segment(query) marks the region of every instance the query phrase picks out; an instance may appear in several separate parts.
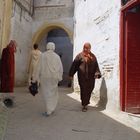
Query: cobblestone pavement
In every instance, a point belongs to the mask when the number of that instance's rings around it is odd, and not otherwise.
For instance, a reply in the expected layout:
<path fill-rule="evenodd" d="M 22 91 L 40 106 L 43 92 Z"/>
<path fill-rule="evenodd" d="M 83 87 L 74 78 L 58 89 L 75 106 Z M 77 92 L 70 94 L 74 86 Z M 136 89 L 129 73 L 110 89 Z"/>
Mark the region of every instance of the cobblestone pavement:
<path fill-rule="evenodd" d="M 134 129 L 110 117 L 103 113 L 103 110 L 100 109 L 91 105 L 88 109 L 88 112 L 81 112 L 81 106 L 79 100 L 79 96 L 71 91 L 70 89 L 62 88 L 59 89 L 59 94 L 60 96 L 58 105 L 55 112 L 52 116 L 46 117 L 42 116 L 42 112 L 44 112 L 44 103 L 41 95 L 39 94 L 34 97 L 29 94 L 27 88 L 17 88 L 15 95 L 15 103 L 14 107 L 10 109 L 9 113 L 7 130 L 5 135 L 4 140 L 140 140 L 140 133 Z"/>

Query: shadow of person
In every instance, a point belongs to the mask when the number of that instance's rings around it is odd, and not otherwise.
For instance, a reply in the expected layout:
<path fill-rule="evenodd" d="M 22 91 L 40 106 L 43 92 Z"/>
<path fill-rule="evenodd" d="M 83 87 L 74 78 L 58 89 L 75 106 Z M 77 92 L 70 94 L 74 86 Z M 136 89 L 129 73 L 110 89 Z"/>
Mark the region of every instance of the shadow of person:
<path fill-rule="evenodd" d="M 107 93 L 107 89 L 106 84 L 104 77 L 102 79 L 100 90 L 100 97 L 98 102 L 96 106 L 99 107 L 97 108 L 103 110 L 106 109 L 106 105 L 108 101 Z"/>

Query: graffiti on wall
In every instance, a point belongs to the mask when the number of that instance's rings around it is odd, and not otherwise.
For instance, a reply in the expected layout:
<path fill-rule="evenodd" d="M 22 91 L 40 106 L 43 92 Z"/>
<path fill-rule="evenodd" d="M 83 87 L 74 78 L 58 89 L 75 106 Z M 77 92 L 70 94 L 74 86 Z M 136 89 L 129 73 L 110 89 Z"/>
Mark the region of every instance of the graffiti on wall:
<path fill-rule="evenodd" d="M 113 74 L 113 68 L 114 68 L 113 64 L 104 64 L 102 69 L 103 71 L 103 76 L 108 79 L 112 78 Z"/>

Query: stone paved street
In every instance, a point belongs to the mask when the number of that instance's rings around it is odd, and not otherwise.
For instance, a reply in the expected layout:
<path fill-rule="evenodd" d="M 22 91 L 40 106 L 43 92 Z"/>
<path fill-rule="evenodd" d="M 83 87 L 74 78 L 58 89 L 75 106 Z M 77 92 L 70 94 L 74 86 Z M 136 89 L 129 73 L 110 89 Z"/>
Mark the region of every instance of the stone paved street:
<path fill-rule="evenodd" d="M 53 115 L 49 117 L 45 117 L 41 114 L 44 110 L 44 106 L 42 98 L 39 93 L 35 98 L 28 93 L 28 89 L 24 88 L 17 88 L 15 95 L 15 104 L 13 108 L 9 110 L 8 126 L 5 135 L 4 140 L 140 140 L 140 133 L 134 129 L 129 127 L 125 124 L 122 123 L 117 120 L 105 115 L 104 111 L 93 106 L 89 106 L 88 112 L 81 112 L 81 108 L 78 94 L 72 93 L 71 89 L 65 88 L 59 88 L 59 95 L 60 95 L 58 107 Z"/>

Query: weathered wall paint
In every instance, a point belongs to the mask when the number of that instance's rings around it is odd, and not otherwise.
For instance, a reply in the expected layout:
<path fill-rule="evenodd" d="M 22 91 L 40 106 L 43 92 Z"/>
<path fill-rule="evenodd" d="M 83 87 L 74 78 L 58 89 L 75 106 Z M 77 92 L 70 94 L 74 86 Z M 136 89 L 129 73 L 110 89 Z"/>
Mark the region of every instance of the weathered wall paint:
<path fill-rule="evenodd" d="M 27 70 L 29 58 L 29 52 L 31 51 L 32 37 L 32 18 L 27 11 L 26 11 L 20 7 L 17 3 L 13 3 L 13 8 L 11 22 L 11 34 L 10 38 L 16 40 L 17 44 L 17 52 L 15 54 L 15 67 L 16 65 L 15 72 L 15 85 L 18 86 L 23 86 L 27 84 L 28 75 Z M 23 0 L 22 2 L 24 2 Z"/>
<path fill-rule="evenodd" d="M 92 51 L 96 56 L 98 60 L 101 71 L 101 72 L 103 76 L 100 80 L 96 80 L 96 83 L 95 88 L 93 92 L 94 94 L 93 99 L 103 100 L 98 102 L 100 103 L 98 104 L 104 104 L 107 108 L 114 109 L 119 109 L 119 25 L 120 3 L 119 1 L 105 0 L 104 1 L 100 0 L 89 0 L 85 1 L 75 0 L 75 17 L 74 21 L 75 25 L 74 42 L 74 56 L 81 51 L 83 46 L 84 42 L 90 42 L 92 46 Z M 78 87 L 77 80 L 75 78 L 75 88 L 77 91 Z"/>
<path fill-rule="evenodd" d="M 2 37 L 3 30 L 4 16 L 4 15 L 5 1 L 1 0 L 0 1 L 1 5 L 0 3 L 0 53 L 2 50 L 2 45 L 3 47 L 2 43 L 2 39 L 3 35 Z"/>

